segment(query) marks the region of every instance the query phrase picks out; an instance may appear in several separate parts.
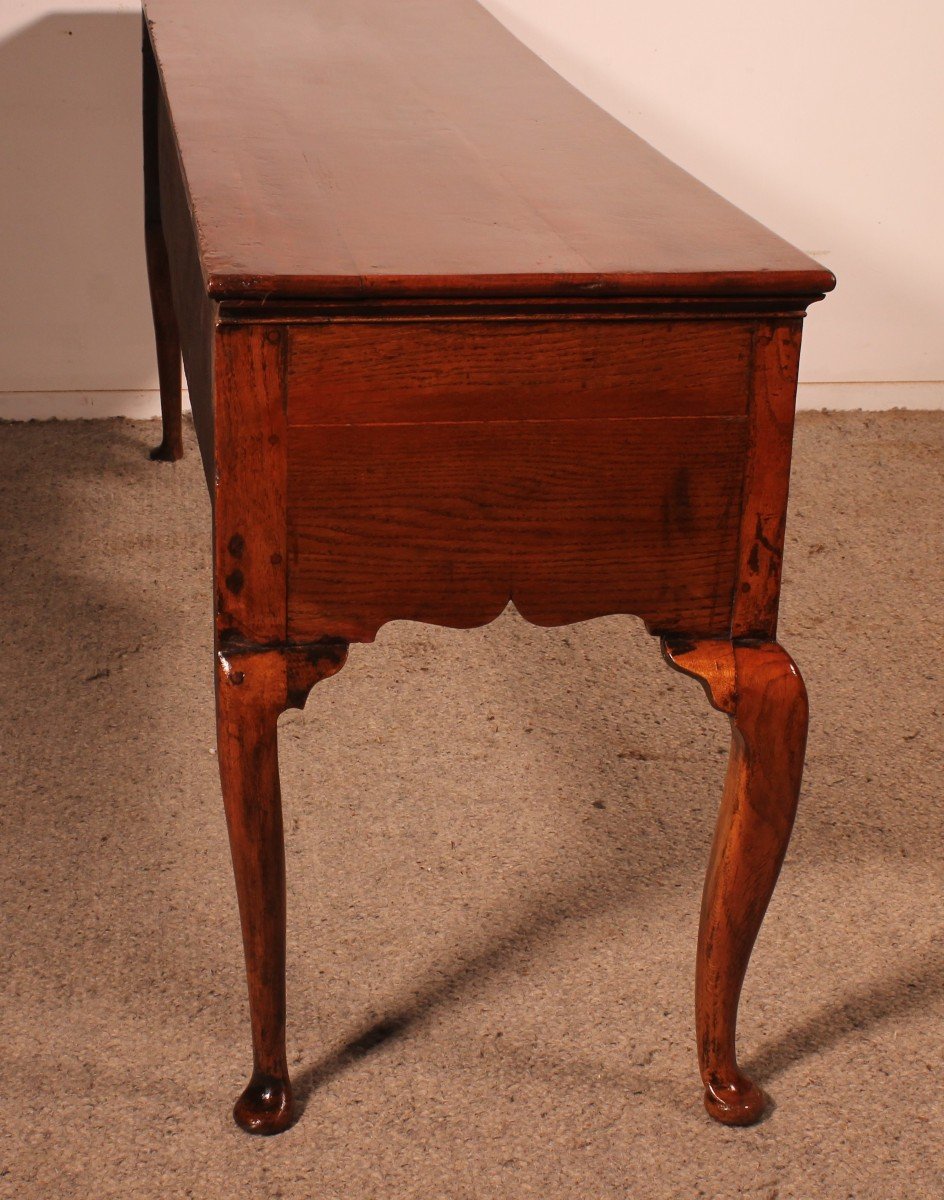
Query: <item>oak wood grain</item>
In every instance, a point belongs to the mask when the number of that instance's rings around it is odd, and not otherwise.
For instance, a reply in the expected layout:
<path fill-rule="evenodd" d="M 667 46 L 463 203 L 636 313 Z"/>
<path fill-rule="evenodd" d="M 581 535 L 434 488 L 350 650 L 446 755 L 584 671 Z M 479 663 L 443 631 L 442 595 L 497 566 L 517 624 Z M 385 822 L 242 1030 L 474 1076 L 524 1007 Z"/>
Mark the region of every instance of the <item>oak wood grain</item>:
<path fill-rule="evenodd" d="M 472 0 L 267 0 L 264 20 L 253 0 L 147 0 L 146 11 L 184 162 L 206 286 L 214 297 L 581 294 L 819 296 L 834 284 L 830 273 L 672 163 L 573 88 Z"/>
<path fill-rule="evenodd" d="M 289 425 L 354 424 L 524 419 L 743 415 L 747 409 L 752 358 L 752 325 L 740 322 L 564 321 L 545 318 L 534 320 L 421 320 L 378 323 L 333 323 L 292 328 L 287 373 Z"/>
<path fill-rule="evenodd" d="M 751 953 L 785 857 L 798 803 L 807 735 L 808 705 L 804 683 L 794 662 L 776 642 L 741 644 L 728 641 L 695 641 L 668 638 L 662 644 L 668 663 L 701 681 L 713 705 L 730 716 L 732 736 L 728 768 L 703 892 L 696 967 L 696 1031 L 706 1110 L 717 1120 L 730 1125 L 750 1125 L 762 1116 L 768 1103 L 765 1093 L 739 1067 L 736 1054 L 736 1028 L 739 999 Z"/>
<path fill-rule="evenodd" d="M 284 392 L 284 332 L 276 328 L 231 326 L 217 331 L 215 359 L 214 572 L 216 592 L 216 619 L 218 635 L 224 644 L 241 641 L 253 645 L 279 644 L 286 642 L 286 434 Z"/>
<path fill-rule="evenodd" d="M 731 632 L 733 638 L 773 640 L 776 636 L 788 496 L 802 323 L 796 319 L 775 323 L 759 322 L 755 329 L 750 410 L 750 448 L 745 475 L 738 557 L 738 585 L 735 593 Z"/>
<path fill-rule="evenodd" d="M 261 652 L 218 651 L 216 658 L 217 737 L 219 766 L 237 893 L 245 956 L 253 1050 L 253 1076 L 233 1109 L 236 1122 L 249 1133 L 271 1134 L 283 1131 L 292 1120 L 292 1095 L 285 1050 L 286 995 L 285 990 L 286 883 L 277 741 L 277 717 L 288 707 L 302 708 L 313 685 L 341 669 L 347 652 L 342 644 Z"/>
<path fill-rule="evenodd" d="M 723 635 L 729 628 L 736 560 L 740 489 L 747 444 L 746 418 L 594 419 L 291 427 L 288 448 L 289 576 L 288 636 L 298 641 L 330 636 L 369 641 L 386 620 L 409 619 L 456 627 L 478 626 L 494 619 L 511 600 L 526 619 L 540 625 L 564 624 L 616 612 L 638 614 L 660 632 L 684 627 Z"/>

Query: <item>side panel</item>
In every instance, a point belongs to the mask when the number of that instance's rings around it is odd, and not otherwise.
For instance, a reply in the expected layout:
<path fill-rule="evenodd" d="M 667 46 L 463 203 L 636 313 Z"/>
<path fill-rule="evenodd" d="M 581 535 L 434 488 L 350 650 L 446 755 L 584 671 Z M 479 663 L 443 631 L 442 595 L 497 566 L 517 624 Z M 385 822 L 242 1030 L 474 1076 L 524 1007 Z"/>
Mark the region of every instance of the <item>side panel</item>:
<path fill-rule="evenodd" d="M 294 329 L 289 364 L 289 421 L 292 425 L 402 421 L 537 419 L 745 415 L 751 371 L 752 326 L 744 321 L 659 321 L 579 318 L 555 319 L 494 319 L 343 322 Z"/>
<path fill-rule="evenodd" d="M 750 331 L 742 322 L 683 322 L 640 328 L 639 323 L 602 322 L 583 329 L 572 323 L 427 322 L 303 325 L 293 329 L 288 371 L 287 490 L 289 513 L 288 631 L 293 642 L 329 636 L 368 641 L 387 620 L 410 619 L 463 628 L 488 622 L 511 600 L 526 618 L 541 625 L 563 624 L 620 611 L 643 617 L 652 629 L 727 636 L 730 626 L 749 435 Z M 711 415 L 696 415 L 701 394 Z"/>
<path fill-rule="evenodd" d="M 163 97 L 157 99 L 158 165 L 160 196 L 160 218 L 168 253 L 172 291 L 194 423 L 211 493 L 214 434 L 213 389 L 213 351 L 217 306 L 208 296 L 201 272 L 193 224 L 176 146 Z"/>

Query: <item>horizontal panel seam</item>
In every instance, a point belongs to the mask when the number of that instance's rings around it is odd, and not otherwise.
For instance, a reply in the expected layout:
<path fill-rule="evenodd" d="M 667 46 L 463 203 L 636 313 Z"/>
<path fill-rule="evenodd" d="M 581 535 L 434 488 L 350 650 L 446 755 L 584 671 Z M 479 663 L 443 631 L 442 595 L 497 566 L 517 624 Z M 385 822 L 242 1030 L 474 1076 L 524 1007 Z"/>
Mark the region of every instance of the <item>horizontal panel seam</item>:
<path fill-rule="evenodd" d="M 351 428 L 418 427 L 472 425 L 482 426 L 539 424 L 546 425 L 610 423 L 627 425 L 635 423 L 666 421 L 715 421 L 735 424 L 746 422 L 748 416 L 745 412 L 729 414 L 660 415 L 623 417 L 600 416 L 596 417 L 558 417 L 509 418 L 454 420 L 372 421 L 328 422 L 294 422 L 289 419 L 288 430 Z"/>

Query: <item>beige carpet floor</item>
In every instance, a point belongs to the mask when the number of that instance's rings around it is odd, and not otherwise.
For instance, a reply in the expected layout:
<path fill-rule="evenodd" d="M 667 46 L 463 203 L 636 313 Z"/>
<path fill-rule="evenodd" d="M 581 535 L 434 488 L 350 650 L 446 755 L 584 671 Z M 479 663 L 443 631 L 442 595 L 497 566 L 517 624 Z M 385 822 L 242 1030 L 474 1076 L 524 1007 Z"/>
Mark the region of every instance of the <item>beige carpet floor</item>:
<path fill-rule="evenodd" d="M 615 617 L 561 630 L 536 630 L 511 613 L 475 632 L 392 624 L 282 725 L 290 893 L 290 1057 L 306 1107 L 299 1122 L 279 1139 L 254 1140 L 237 1131 L 228 1114 L 250 1063 L 241 953 L 214 754 L 207 497 L 195 448 L 175 467 L 146 460 L 156 425 L 115 421 L 0 426 L 0 736 L 2 948 L 0 1194 L 5 1198 L 424 1198 L 887 1200 L 944 1197 L 944 900 L 941 720 L 944 703 L 944 414 L 804 415 L 799 426 L 781 635 L 807 676 L 813 720 L 801 817 L 742 997 L 741 1055 L 777 1100 L 772 1116 L 749 1131 L 716 1127 L 702 1111 L 692 1035 L 693 955 L 701 877 L 724 767 L 728 730 L 695 683 L 667 670 L 639 621 Z"/>

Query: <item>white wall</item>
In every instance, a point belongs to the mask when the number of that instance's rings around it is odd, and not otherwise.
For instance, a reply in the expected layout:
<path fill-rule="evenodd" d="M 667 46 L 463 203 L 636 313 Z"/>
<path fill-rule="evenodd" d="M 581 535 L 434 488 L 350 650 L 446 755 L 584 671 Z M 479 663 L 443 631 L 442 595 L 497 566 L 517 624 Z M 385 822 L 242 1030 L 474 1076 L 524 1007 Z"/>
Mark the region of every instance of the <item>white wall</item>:
<path fill-rule="evenodd" d="M 130 0 L 95 5 L 87 0 L 0 0 L 0 394 L 0 416 L 80 415 L 153 406 L 156 374 L 143 261 L 140 162 L 140 7 Z"/>
<path fill-rule="evenodd" d="M 831 268 L 839 280 L 838 290 L 813 309 L 805 328 L 802 379 L 827 384 L 909 382 L 910 387 L 848 390 L 890 404 L 944 405 L 944 237 L 941 226 L 944 185 L 944 69 L 944 4 L 932 0 L 795 0 L 786 6 L 740 0 L 674 0 L 659 6 L 635 0 L 484 0 L 488 8 L 571 82 L 696 176 Z M 844 389 L 833 385 L 805 395 L 807 403 L 840 405 Z"/>
<path fill-rule="evenodd" d="M 938 58 L 944 41 L 944 7 L 936 0 L 797 0 L 787 9 L 735 0 L 678 0 L 660 7 L 634 0 L 484 0 L 488 8 L 572 82 L 686 168 L 833 269 L 840 281 L 838 291 L 813 309 L 806 327 L 801 402 L 814 407 L 944 406 L 944 241 L 937 223 L 944 187 L 944 156 L 940 152 L 944 86 Z M 156 383 L 141 241 L 139 98 L 139 9 L 131 0 L 0 0 L 0 417 L 156 413 Z"/>

